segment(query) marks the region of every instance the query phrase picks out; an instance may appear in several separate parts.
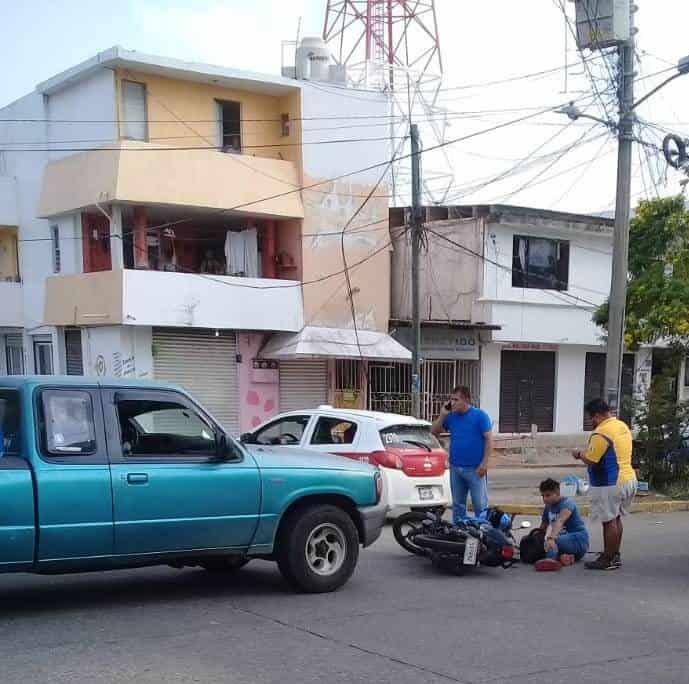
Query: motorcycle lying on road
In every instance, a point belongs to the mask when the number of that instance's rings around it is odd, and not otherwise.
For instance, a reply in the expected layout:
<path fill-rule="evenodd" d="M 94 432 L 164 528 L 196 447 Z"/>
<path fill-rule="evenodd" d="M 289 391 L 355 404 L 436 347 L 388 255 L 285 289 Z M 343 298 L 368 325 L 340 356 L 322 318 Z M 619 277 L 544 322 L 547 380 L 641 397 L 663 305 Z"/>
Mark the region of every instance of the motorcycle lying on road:
<path fill-rule="evenodd" d="M 468 517 L 457 524 L 452 523 L 443 519 L 444 508 L 427 511 L 413 511 L 399 516 L 393 524 L 393 533 L 397 542 L 407 551 L 412 554 L 430 558 L 434 568 L 460 575 L 465 573 L 469 568 L 478 566 L 510 568 L 516 561 L 515 553 L 518 547 L 512 531 L 514 516 L 510 516 L 495 508 L 490 508 L 473 518 Z M 530 523 L 524 522 L 522 528 L 530 527 Z"/>

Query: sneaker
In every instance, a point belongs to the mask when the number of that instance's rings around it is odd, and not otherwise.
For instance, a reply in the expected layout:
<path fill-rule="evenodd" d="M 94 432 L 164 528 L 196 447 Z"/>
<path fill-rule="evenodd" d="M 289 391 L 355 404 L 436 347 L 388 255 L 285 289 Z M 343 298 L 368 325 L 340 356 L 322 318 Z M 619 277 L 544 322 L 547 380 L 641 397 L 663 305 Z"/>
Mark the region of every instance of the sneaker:
<path fill-rule="evenodd" d="M 594 561 L 589 562 L 585 563 L 585 568 L 589 570 L 611 571 L 616 570 L 619 568 L 612 559 L 608 558 L 605 554 L 600 554 L 598 558 Z"/>
<path fill-rule="evenodd" d="M 621 555 L 620 553 L 616 553 L 613 557 L 613 564 L 615 564 L 618 568 L 622 567 L 622 562 Z"/>
<path fill-rule="evenodd" d="M 562 554 L 559 559 L 563 567 L 568 567 L 573 565 L 576 563 L 576 559 L 574 555 L 570 554 Z"/>
<path fill-rule="evenodd" d="M 554 558 L 546 558 L 540 560 L 535 563 L 535 569 L 540 572 L 550 572 L 559 571 L 562 567 L 562 563 Z"/>

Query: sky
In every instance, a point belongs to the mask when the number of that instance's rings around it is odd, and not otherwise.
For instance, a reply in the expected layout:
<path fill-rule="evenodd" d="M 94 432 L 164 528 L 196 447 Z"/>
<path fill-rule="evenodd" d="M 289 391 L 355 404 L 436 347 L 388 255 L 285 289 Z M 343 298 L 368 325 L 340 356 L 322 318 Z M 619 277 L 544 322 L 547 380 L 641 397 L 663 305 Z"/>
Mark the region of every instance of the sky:
<path fill-rule="evenodd" d="M 449 111 L 445 140 L 476 136 L 446 147 L 454 181 L 447 197 L 455 203 L 500 202 L 578 212 L 599 212 L 613 209 L 615 192 L 615 141 L 604 127 L 589 121 L 570 124 L 564 115 L 550 113 L 488 133 L 480 132 L 537 110 L 576 99 L 594 115 L 612 119 L 616 110 L 609 104 L 606 113 L 593 91 L 570 35 L 568 42 L 559 0 L 480 0 L 436 0 L 444 71 L 439 103 Z M 0 107 L 32 90 L 36 84 L 115 44 L 147 53 L 277 74 L 281 65 L 281 41 L 295 39 L 301 18 L 301 35 L 321 34 L 327 0 L 106 0 L 1 0 L 0 63 L 6 65 L 0 84 Z M 668 75 L 651 76 L 689 53 L 689 4 L 683 0 L 637 0 L 638 95 L 642 95 Z M 674 82 L 638 110 L 642 119 L 689 137 L 689 76 Z M 634 155 L 633 196 L 635 201 L 648 195 L 678 193 L 680 175 L 668 170 L 660 157 L 638 145 Z M 550 74 L 490 86 L 485 83 L 559 67 L 570 63 L 567 82 L 564 69 Z M 610 72 L 599 58 L 588 66 L 603 93 Z M 430 178 L 447 173 L 444 159 L 429 156 L 423 167 Z M 659 145 L 665 132 L 645 126 L 638 132 L 644 140 Z M 435 142 L 430 126 L 421 122 L 421 133 L 427 148 Z M 439 179 L 428 182 L 436 198 L 446 181 Z"/>

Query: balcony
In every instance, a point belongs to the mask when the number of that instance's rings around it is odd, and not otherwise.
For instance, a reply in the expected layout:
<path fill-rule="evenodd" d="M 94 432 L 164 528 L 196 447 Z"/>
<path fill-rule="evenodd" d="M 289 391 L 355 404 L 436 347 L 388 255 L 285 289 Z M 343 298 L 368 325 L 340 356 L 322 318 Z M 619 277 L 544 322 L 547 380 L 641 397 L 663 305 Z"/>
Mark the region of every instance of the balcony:
<path fill-rule="evenodd" d="M 304 216 L 299 192 L 285 193 L 301 184 L 298 169 L 294 162 L 243 155 L 226 154 L 210 149 L 161 149 L 163 145 L 129 141 L 123 141 L 100 150 L 78 153 L 49 163 L 45 169 L 39 207 L 39 216 L 47 217 L 113 202 L 215 210 L 232 210 L 235 215 L 249 213 L 269 218 L 298 219 Z"/>
<path fill-rule="evenodd" d="M 296 281 L 161 271 L 123 269 L 65 276 L 54 276 L 47 279 L 44 318 L 45 325 L 71 325 L 84 326 L 107 325 L 160 326 L 265 331 L 297 332 L 303 327 L 303 308 L 300 288 Z"/>

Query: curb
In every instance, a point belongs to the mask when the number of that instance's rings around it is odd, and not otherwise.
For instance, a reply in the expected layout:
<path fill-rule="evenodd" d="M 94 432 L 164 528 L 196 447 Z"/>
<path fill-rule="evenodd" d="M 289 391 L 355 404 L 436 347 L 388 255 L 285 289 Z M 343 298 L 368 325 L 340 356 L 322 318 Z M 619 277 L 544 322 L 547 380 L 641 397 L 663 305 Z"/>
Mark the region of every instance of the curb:
<path fill-rule="evenodd" d="M 632 514 L 641 513 L 672 513 L 689 511 L 689 500 L 676 501 L 639 502 L 634 504 L 631 512 Z M 527 516 L 540 516 L 543 511 L 543 506 L 534 504 L 505 504 L 498 507 L 506 513 Z M 590 508 L 590 504 L 583 504 L 578 506 L 580 513 L 585 516 L 589 516 Z"/>

